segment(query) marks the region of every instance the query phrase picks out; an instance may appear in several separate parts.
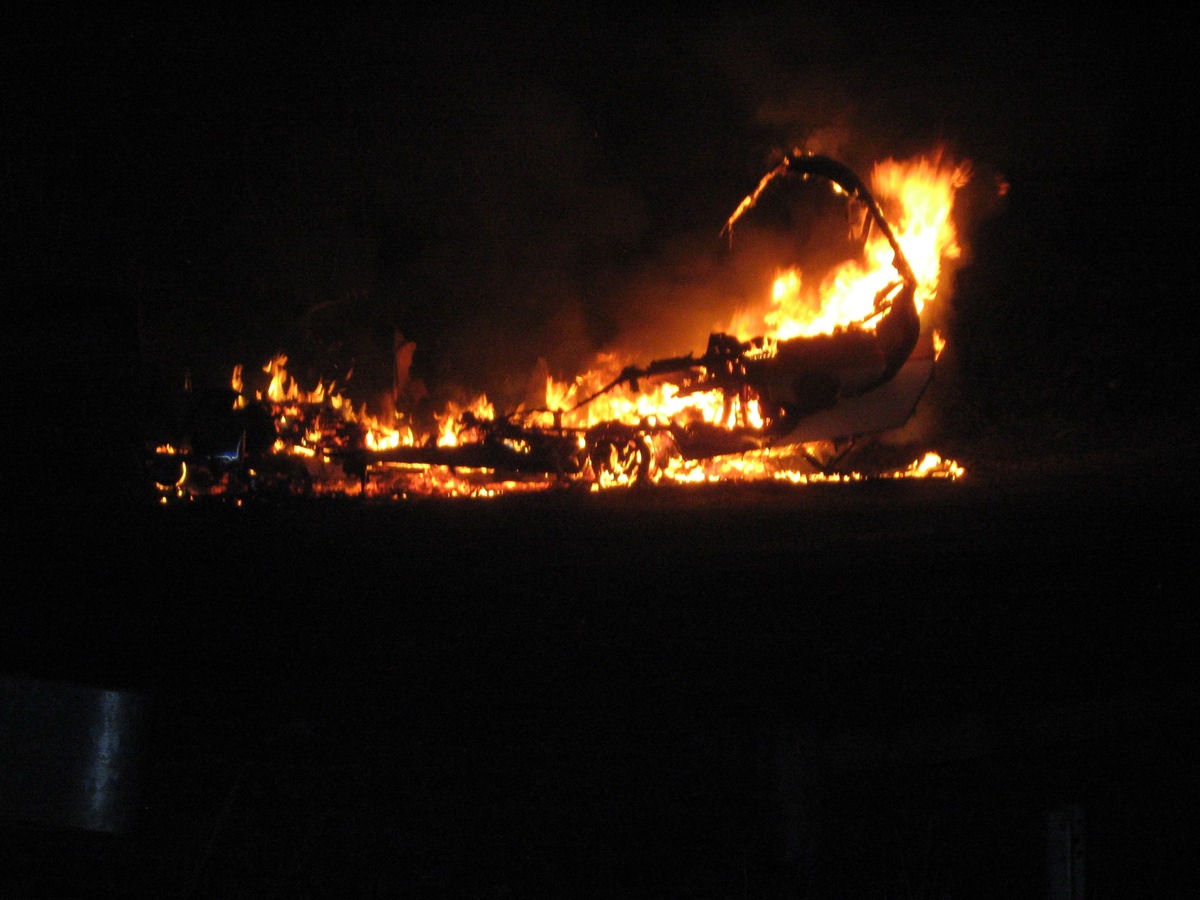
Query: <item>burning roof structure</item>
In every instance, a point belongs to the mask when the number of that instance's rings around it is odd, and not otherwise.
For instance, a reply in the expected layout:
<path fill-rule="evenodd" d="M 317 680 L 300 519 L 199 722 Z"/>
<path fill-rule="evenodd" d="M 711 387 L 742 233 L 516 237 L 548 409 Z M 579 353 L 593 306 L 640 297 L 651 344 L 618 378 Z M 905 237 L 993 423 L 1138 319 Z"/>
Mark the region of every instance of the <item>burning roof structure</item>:
<path fill-rule="evenodd" d="M 484 395 L 465 408 L 449 405 L 438 418 L 438 428 L 424 430 L 401 408 L 381 417 L 353 404 L 331 384 L 304 391 L 287 375 L 287 357 L 276 357 L 263 370 L 271 379 L 265 390 L 248 391 L 241 366 L 235 369 L 228 389 L 191 397 L 177 438 L 149 447 L 148 472 L 162 498 L 329 493 L 389 497 L 436 494 L 481 495 L 575 484 L 594 489 L 623 485 L 762 477 L 784 478 L 845 477 L 839 465 L 859 442 L 901 427 L 910 419 L 932 379 L 942 340 L 922 314 L 936 297 L 941 261 L 958 253 L 950 212 L 955 191 L 965 182 L 966 170 L 934 159 L 876 165 L 871 187 L 846 165 L 825 156 L 794 152 L 784 155 L 734 211 L 722 231 L 731 241 L 743 218 L 766 197 L 798 182 L 818 182 L 845 210 L 842 256 L 814 289 L 795 266 L 779 270 L 765 311 L 710 334 L 704 351 L 631 364 L 607 353 L 588 372 L 566 383 L 545 377 L 545 400 L 500 415 Z M 930 453 L 906 472 L 957 477 L 962 470 Z M 406 379 L 413 346 L 397 346 L 397 382 Z"/>

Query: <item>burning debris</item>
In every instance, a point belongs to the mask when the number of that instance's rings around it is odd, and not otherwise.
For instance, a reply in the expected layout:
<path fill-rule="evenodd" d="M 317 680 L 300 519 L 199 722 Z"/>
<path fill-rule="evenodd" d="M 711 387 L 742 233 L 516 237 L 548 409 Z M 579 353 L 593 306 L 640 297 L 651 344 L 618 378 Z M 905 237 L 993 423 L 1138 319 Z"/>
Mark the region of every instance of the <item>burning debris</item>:
<path fill-rule="evenodd" d="M 228 389 L 192 396 L 179 442 L 155 446 L 149 460 L 150 475 L 164 499 L 204 495 L 345 494 L 385 497 L 492 494 L 575 484 L 597 489 L 621 485 L 773 478 L 794 482 L 863 477 L 843 470 L 849 454 L 862 442 L 907 424 L 933 376 L 943 341 L 921 315 L 936 294 L 941 261 L 959 252 L 949 217 L 955 191 L 965 182 L 965 170 L 926 160 L 876 165 L 872 190 L 849 168 L 833 159 L 795 152 L 785 156 L 733 213 L 722 232 L 732 240 L 734 228 L 767 195 L 797 181 L 822 183 L 846 206 L 850 251 L 814 290 L 805 285 L 797 267 L 778 274 L 766 312 L 710 334 L 705 352 L 623 365 L 616 355 L 603 355 L 592 370 L 568 383 L 545 377 L 545 401 L 499 416 L 485 396 L 464 408 L 451 404 L 438 418 L 438 429 L 421 429 L 399 406 L 414 346 L 398 341 L 396 382 L 387 417 L 356 408 L 331 384 L 304 391 L 288 375 L 283 355 L 266 364 L 269 386 L 249 395 L 239 366 Z M 960 477 L 962 469 L 929 453 L 908 468 L 882 473 L 889 477 Z M 897 210 L 890 221 L 877 195 Z"/>

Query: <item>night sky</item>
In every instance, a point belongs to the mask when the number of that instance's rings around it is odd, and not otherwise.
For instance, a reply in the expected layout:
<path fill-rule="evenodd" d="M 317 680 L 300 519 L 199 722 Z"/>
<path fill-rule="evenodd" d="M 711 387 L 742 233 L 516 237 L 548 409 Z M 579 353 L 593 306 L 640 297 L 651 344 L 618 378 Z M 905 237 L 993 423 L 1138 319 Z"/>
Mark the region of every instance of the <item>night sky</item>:
<path fill-rule="evenodd" d="M 6 14 L 5 120 L 4 261 L 9 306 L 19 312 L 6 353 L 25 363 L 33 347 L 58 344 L 87 362 L 97 378 L 225 379 L 234 363 L 256 366 L 285 351 L 302 380 L 355 374 L 351 389 L 369 396 L 388 385 L 395 332 L 418 345 L 414 369 L 436 389 L 515 394 L 540 356 L 558 375 L 572 375 L 598 351 L 620 344 L 662 354 L 696 351 L 722 307 L 715 258 L 721 224 L 784 147 L 801 147 L 837 157 L 863 173 L 878 159 L 944 150 L 976 173 L 960 197 L 960 231 L 969 255 L 955 290 L 957 337 L 977 383 L 1072 360 L 1063 405 L 1115 402 L 1103 384 L 1180 380 L 1179 362 L 1157 362 L 1152 373 L 1127 348 L 1146 337 L 1186 356 L 1184 254 L 1192 225 L 1173 210 L 1175 182 L 1192 162 L 1179 138 L 1191 114 L 1180 105 L 1182 29 L 1160 15 L 1136 22 L 1124 13 L 1038 19 L 976 5 L 903 13 L 866 4 L 689 5 L 675 12 L 620 12 L 582 3 L 521 7 L 516 12 L 420 14 L 350 8 L 223 10 L 179 5 L 66 12 L 25 3 Z M 692 331 L 666 332 L 663 323 L 688 318 Z"/>

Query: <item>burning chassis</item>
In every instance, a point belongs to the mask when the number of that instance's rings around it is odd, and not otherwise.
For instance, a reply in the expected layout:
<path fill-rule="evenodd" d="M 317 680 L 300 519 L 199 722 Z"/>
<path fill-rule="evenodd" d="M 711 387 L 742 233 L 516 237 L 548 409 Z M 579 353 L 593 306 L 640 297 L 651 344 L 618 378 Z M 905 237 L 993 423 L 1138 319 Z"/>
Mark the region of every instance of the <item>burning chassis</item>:
<path fill-rule="evenodd" d="M 704 354 L 673 357 L 625 368 L 614 380 L 566 410 L 535 409 L 487 420 L 467 411 L 457 421 L 457 444 L 370 448 L 363 430 L 345 421 L 320 429 L 321 443 L 305 455 L 338 465 L 346 476 L 366 482 L 372 472 L 437 467 L 584 482 L 618 479 L 624 482 L 653 480 L 675 460 L 703 460 L 760 450 L 791 447 L 818 470 L 833 471 L 859 440 L 905 424 L 933 375 L 934 354 L 930 338 L 923 333 L 916 303 L 917 279 L 878 203 L 858 176 L 843 164 L 825 156 L 789 154 L 764 179 L 731 220 L 731 224 L 771 184 L 782 177 L 823 178 L 866 208 L 864 243 L 870 227 L 878 229 L 890 246 L 896 277 L 875 295 L 874 312 L 864 320 L 826 334 L 779 340 L 761 337 L 743 341 L 727 333 L 711 333 Z M 224 437 L 186 440 L 190 452 L 154 460 L 160 487 L 172 482 L 184 464 L 252 490 L 269 484 L 303 492 L 312 486 L 311 466 L 285 456 L 278 448 L 300 445 L 281 432 L 281 419 L 262 401 L 239 404 L 214 430 Z M 585 427 L 565 427 L 563 420 L 624 385 L 637 394 L 642 383 L 671 384 L 679 396 L 719 391 L 725 406 L 718 425 L 696 416 L 648 416 L 633 422 L 610 419 Z M 293 419 L 310 423 L 336 420 L 329 409 L 311 405 L 293 411 Z M 820 457 L 808 449 L 821 441 L 835 451 Z"/>

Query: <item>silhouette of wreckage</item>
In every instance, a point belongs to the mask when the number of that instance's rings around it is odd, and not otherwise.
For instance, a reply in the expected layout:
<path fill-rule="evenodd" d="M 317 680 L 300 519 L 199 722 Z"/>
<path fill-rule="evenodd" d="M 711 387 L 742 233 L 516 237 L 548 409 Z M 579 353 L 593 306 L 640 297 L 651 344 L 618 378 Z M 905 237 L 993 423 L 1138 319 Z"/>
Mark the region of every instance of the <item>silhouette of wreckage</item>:
<path fill-rule="evenodd" d="M 703 460 L 754 451 L 790 448 L 818 470 L 833 473 L 859 443 L 902 426 L 909 420 L 933 375 L 935 354 L 929 335 L 923 334 L 915 300 L 917 280 L 879 204 L 858 176 L 845 165 L 825 156 L 790 154 L 762 180 L 750 203 L 778 176 L 822 177 L 866 208 L 863 242 L 871 226 L 879 229 L 890 245 L 896 277 L 876 295 L 874 313 L 865 320 L 825 334 L 773 341 L 761 337 L 743 341 L 725 333 L 711 333 L 704 354 L 672 357 L 625 368 L 613 381 L 567 410 L 524 410 L 506 417 L 485 420 L 466 411 L 457 423 L 460 442 L 453 446 L 425 445 L 371 450 L 352 422 L 325 431 L 324 456 L 338 460 L 346 475 L 363 479 L 379 469 L 435 466 L 502 473 L 515 477 L 555 477 L 568 481 L 595 481 L 603 471 L 624 473 L 629 481 L 646 480 L 674 459 Z M 585 428 L 563 427 L 562 418 L 625 384 L 637 393 L 642 383 L 675 384 L 679 395 L 717 390 L 722 393 L 727 414 L 757 399 L 762 421 L 751 426 L 735 414 L 721 421 L 738 420 L 733 426 L 683 419 L 648 418 L 633 424 L 611 419 Z M 191 458 L 211 473 L 243 476 L 241 484 L 267 483 L 266 473 L 286 471 L 270 464 L 281 426 L 268 407 L 248 403 L 216 430 L 226 437 L 201 449 L 193 439 Z M 310 480 L 291 463 L 284 476 L 292 488 Z"/>

